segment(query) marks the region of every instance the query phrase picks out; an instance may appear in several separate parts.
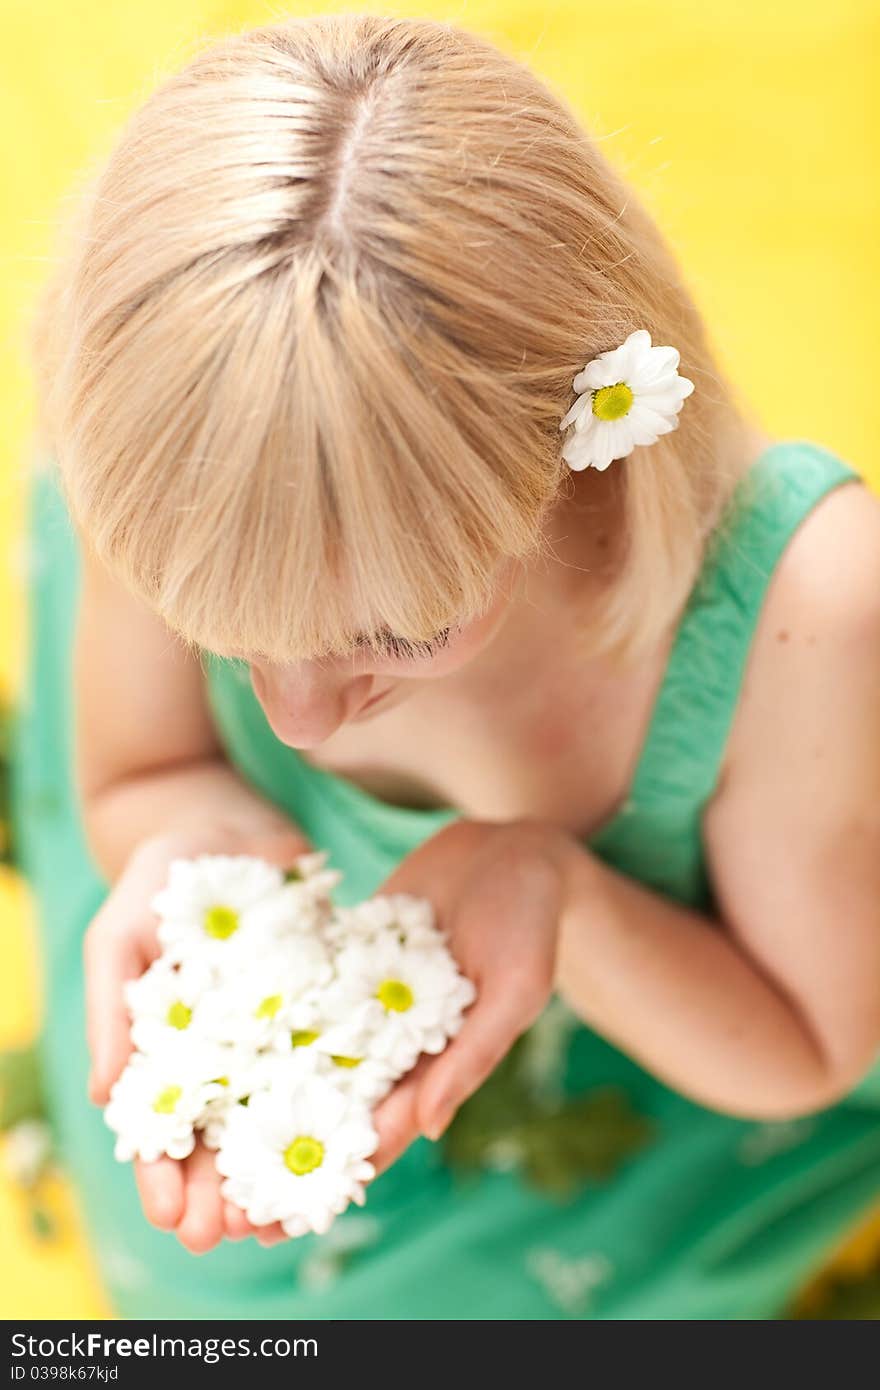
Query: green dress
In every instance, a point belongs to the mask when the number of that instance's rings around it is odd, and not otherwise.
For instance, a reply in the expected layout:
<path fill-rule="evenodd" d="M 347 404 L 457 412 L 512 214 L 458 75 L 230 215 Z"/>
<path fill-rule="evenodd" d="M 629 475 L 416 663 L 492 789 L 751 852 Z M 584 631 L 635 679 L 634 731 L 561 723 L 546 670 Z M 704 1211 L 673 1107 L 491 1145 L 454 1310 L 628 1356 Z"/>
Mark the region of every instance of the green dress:
<path fill-rule="evenodd" d="M 420 1139 L 370 1187 L 365 1209 L 350 1208 L 324 1237 L 309 1236 L 265 1250 L 252 1241 L 229 1243 L 198 1259 L 143 1219 L 130 1165 L 114 1162 L 111 1134 L 87 1099 L 81 939 L 108 890 L 85 847 L 71 776 L 71 643 L 79 572 L 75 540 L 51 466 L 35 474 L 30 495 L 30 639 L 27 678 L 14 725 L 13 830 L 42 926 L 46 1011 L 43 1050 L 50 1100 L 62 1152 L 81 1195 L 95 1255 L 111 1302 L 122 1317 L 290 1318 L 707 1319 L 774 1318 L 860 1214 L 880 1196 L 880 1090 L 874 1070 L 844 1102 L 796 1122 L 752 1123 L 713 1112 L 672 1091 L 553 1002 L 490 1081 L 464 1106 L 444 1143 Z M 755 623 L 774 566 L 797 525 L 829 490 L 856 476 L 846 463 L 814 443 L 790 439 L 771 446 L 749 472 L 713 542 L 679 630 L 627 803 L 588 843 L 602 858 L 674 900 L 711 910 L 712 899 L 700 835 L 700 813 L 715 783 Z M 375 892 L 403 857 L 460 813 L 390 805 L 333 774 L 312 767 L 271 733 L 242 664 L 206 654 L 208 696 L 227 755 L 248 781 L 290 814 L 345 875 L 337 896 L 346 904 Z"/>

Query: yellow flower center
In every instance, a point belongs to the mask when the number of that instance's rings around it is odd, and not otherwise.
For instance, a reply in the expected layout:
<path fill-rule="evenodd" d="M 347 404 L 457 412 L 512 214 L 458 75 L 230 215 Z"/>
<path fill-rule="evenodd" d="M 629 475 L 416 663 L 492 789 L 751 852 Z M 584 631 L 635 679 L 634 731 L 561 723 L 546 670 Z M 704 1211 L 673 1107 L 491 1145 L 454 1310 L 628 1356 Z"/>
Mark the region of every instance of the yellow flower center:
<path fill-rule="evenodd" d="M 285 882 L 298 882 L 303 881 L 303 873 L 296 867 L 287 868 L 283 873 L 283 878 Z"/>
<path fill-rule="evenodd" d="M 294 1175 L 301 1176 L 313 1171 L 322 1164 L 324 1155 L 324 1146 L 320 1141 L 311 1136 L 302 1135 L 295 1138 L 285 1150 L 283 1156 L 285 1165 Z"/>
<path fill-rule="evenodd" d="M 179 999 L 171 1004 L 167 1012 L 166 1021 L 169 1026 L 179 1030 L 185 1030 L 189 1025 L 192 1018 L 192 1010 Z"/>
<path fill-rule="evenodd" d="M 274 1018 L 278 1012 L 283 1002 L 281 993 L 265 997 L 255 1011 L 255 1017 L 260 1018 Z"/>
<path fill-rule="evenodd" d="M 233 908 L 223 905 L 214 905 L 207 909 L 204 915 L 204 928 L 207 934 L 214 939 L 227 940 L 239 928 L 239 915 Z"/>
<path fill-rule="evenodd" d="M 352 1069 L 360 1065 L 363 1059 L 359 1057 L 352 1057 L 341 1055 L 331 1055 L 331 1059 L 334 1064 L 342 1068 Z"/>
<path fill-rule="evenodd" d="M 376 995 L 387 1011 L 402 1012 L 409 1010 L 415 1002 L 413 992 L 405 982 L 394 979 L 387 979 L 380 984 L 376 991 Z"/>
<path fill-rule="evenodd" d="M 614 421 L 626 415 L 631 408 L 634 398 L 634 393 L 625 383 L 621 382 L 616 384 L 599 388 L 594 392 L 592 402 L 592 412 L 600 419 L 604 421 Z"/>
<path fill-rule="evenodd" d="M 175 1085 L 169 1085 L 158 1094 L 153 1103 L 153 1108 L 156 1113 L 163 1114 L 172 1114 L 183 1094 L 182 1087 Z"/>
<path fill-rule="evenodd" d="M 293 1030 L 290 1035 L 292 1047 L 307 1046 L 313 1044 L 320 1034 L 316 1031 L 301 1029 L 299 1030 Z"/>

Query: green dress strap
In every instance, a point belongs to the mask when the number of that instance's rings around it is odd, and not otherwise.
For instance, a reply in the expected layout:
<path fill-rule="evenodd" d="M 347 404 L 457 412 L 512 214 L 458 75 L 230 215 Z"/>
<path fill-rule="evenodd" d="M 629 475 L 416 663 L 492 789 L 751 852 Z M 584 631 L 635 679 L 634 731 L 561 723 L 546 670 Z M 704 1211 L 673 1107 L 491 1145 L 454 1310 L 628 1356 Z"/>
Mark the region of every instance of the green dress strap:
<path fill-rule="evenodd" d="M 824 447 L 802 440 L 783 440 L 768 446 L 741 480 L 708 546 L 701 570 L 679 625 L 627 801 L 619 813 L 589 840 L 598 855 L 669 897 L 703 907 L 712 901 L 701 841 L 701 815 L 717 783 L 756 625 L 774 569 L 794 532 L 819 501 L 840 484 L 860 478 L 855 469 Z"/>

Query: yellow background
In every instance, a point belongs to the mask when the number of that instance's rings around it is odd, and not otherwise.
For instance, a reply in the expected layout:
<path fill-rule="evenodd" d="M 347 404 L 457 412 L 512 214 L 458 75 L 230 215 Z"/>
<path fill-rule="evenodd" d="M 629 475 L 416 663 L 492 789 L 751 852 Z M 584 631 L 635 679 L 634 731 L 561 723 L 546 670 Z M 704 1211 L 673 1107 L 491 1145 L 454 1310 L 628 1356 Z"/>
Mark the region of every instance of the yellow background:
<path fill-rule="evenodd" d="M 748 0 L 734 6 L 727 0 L 473 0 L 448 7 L 246 3 L 241 0 L 91 0 L 85 7 L 58 0 L 5 1 L 0 26 L 0 198 L 0 556 L 0 681 L 15 693 L 22 674 L 23 630 L 18 551 L 22 498 L 18 473 L 28 447 L 33 395 L 23 348 L 26 313 L 44 273 L 54 211 L 77 169 L 112 139 L 115 130 L 165 73 L 183 64 L 199 36 L 219 34 L 290 14 L 341 8 L 428 15 L 480 30 L 528 62 L 568 97 L 649 205 L 676 248 L 722 361 L 772 435 L 808 437 L 839 452 L 880 483 L 880 398 L 876 342 L 877 144 L 879 10 L 874 0 Z M 65 1234 L 59 1244 L 39 1246 L 28 1235 L 23 1208 L 9 1184 L 0 1179 L 0 1309 L 3 1317 L 87 1317 L 105 1314 L 67 1194 L 60 1184 L 53 1195 Z M 40 1010 L 25 889 L 0 872 L 0 1047 L 26 1039 Z"/>

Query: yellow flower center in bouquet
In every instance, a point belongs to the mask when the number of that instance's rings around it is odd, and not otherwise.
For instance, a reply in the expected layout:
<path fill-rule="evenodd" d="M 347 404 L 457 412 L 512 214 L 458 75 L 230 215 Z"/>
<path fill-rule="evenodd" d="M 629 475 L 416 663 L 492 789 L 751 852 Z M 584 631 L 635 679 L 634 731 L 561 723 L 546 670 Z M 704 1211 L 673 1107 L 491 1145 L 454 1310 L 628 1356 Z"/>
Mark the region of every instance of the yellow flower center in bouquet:
<path fill-rule="evenodd" d="M 381 983 L 376 991 L 376 995 L 387 1011 L 402 1012 L 409 1010 L 415 1002 L 413 992 L 405 982 L 393 979 L 387 979 Z"/>
<path fill-rule="evenodd" d="M 239 915 L 234 909 L 224 905 L 215 905 L 207 909 L 204 916 L 204 928 L 207 934 L 216 940 L 227 940 L 239 928 Z"/>
<path fill-rule="evenodd" d="M 255 1011 L 255 1017 L 260 1018 L 274 1018 L 278 1012 L 283 1002 L 281 994 L 277 994 L 265 997 Z"/>
<path fill-rule="evenodd" d="M 300 1030 L 293 1030 L 290 1035 L 292 1047 L 309 1046 L 315 1042 L 320 1034 L 316 1031 L 302 1029 Z"/>
<path fill-rule="evenodd" d="M 630 411 L 634 398 L 634 392 L 623 382 L 600 388 L 595 391 L 592 400 L 592 408 L 593 414 L 603 421 L 613 421 L 623 417 Z"/>
<path fill-rule="evenodd" d="M 173 1002 L 169 1008 L 166 1017 L 166 1021 L 168 1025 L 178 1030 L 182 1030 L 188 1027 L 192 1018 L 192 1010 L 180 1000 Z"/>
<path fill-rule="evenodd" d="M 177 1085 L 169 1085 L 159 1093 L 153 1103 L 153 1110 L 160 1114 L 172 1114 L 183 1094 L 182 1088 Z"/>
<path fill-rule="evenodd" d="M 324 1155 L 324 1146 L 320 1141 L 311 1136 L 297 1136 L 286 1149 L 283 1156 L 285 1165 L 294 1175 L 301 1176 L 313 1171 L 322 1164 Z"/>
<path fill-rule="evenodd" d="M 343 1068 L 352 1069 L 360 1065 L 363 1059 L 359 1057 L 352 1057 L 341 1055 L 331 1055 L 332 1062 L 337 1066 Z"/>

